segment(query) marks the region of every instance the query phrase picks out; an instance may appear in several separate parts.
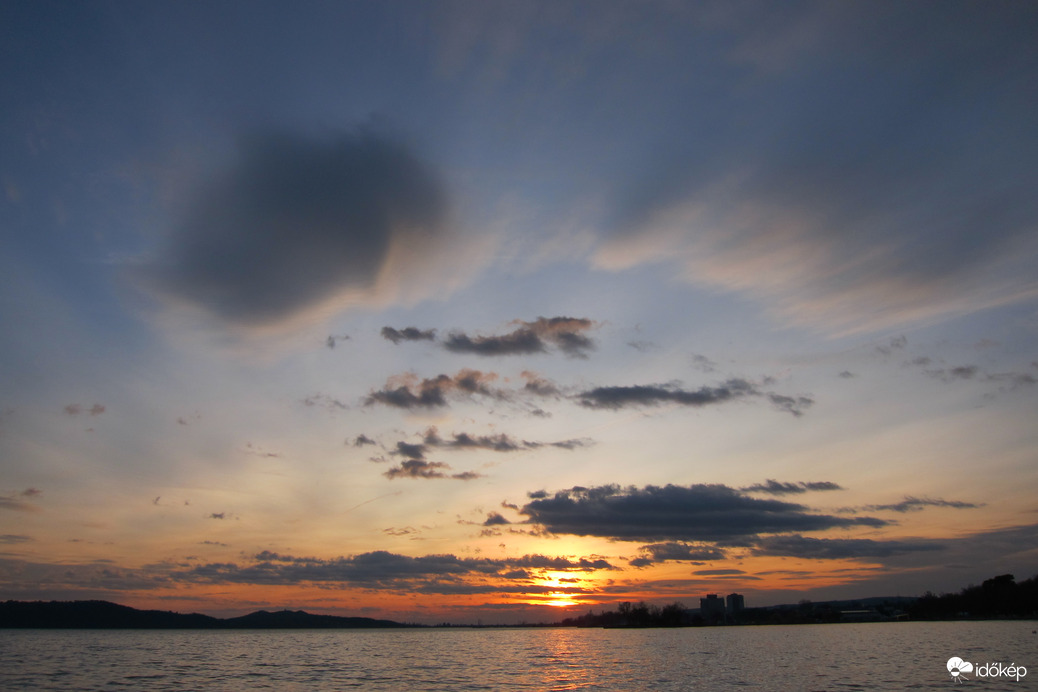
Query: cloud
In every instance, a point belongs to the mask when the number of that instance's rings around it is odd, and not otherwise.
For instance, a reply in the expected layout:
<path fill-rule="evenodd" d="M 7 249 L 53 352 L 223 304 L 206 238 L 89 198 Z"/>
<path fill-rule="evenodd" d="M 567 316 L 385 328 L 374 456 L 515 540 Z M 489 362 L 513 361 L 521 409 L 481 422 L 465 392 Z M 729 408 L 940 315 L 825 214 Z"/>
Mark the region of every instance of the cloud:
<path fill-rule="evenodd" d="M 348 340 L 350 339 L 350 335 L 328 335 L 326 339 L 325 344 L 328 349 L 335 349 L 337 342 Z"/>
<path fill-rule="evenodd" d="M 577 395 L 578 402 L 584 407 L 596 409 L 618 409 L 630 406 L 654 406 L 664 403 L 675 403 L 686 406 L 698 407 L 726 402 L 738 398 L 756 394 L 756 388 L 746 380 L 732 379 L 717 387 L 702 387 L 697 390 L 690 391 L 667 385 L 606 386 L 591 389 Z"/>
<path fill-rule="evenodd" d="M 808 559 L 842 559 L 883 558 L 907 553 L 937 551 L 947 548 L 942 542 L 934 540 L 888 540 L 812 538 L 798 535 L 764 537 L 756 541 L 751 551 L 754 555 L 793 557 Z"/>
<path fill-rule="evenodd" d="M 368 437 L 364 434 L 361 434 L 356 437 L 352 443 L 354 447 L 362 447 L 366 445 L 373 445 L 377 444 L 374 440 Z"/>
<path fill-rule="evenodd" d="M 435 340 L 436 329 L 422 330 L 415 327 L 407 327 L 400 330 L 388 326 L 384 326 L 381 331 L 382 337 L 393 342 L 394 344 L 398 344 L 402 341 L 414 341 L 427 340 L 431 341 Z"/>
<path fill-rule="evenodd" d="M 499 513 L 497 512 L 490 512 L 487 516 L 486 520 L 483 522 L 483 526 L 508 525 L 512 523 Z"/>
<path fill-rule="evenodd" d="M 560 391 L 557 385 L 551 381 L 533 372 L 524 370 L 519 374 L 525 381 L 523 392 L 540 397 L 556 396 L 560 395 Z"/>
<path fill-rule="evenodd" d="M 411 374 L 390 378 L 383 389 L 372 392 L 365 400 L 365 405 L 381 404 L 401 409 L 434 408 L 448 406 L 448 396 L 461 397 L 480 395 L 498 399 L 505 399 L 508 395 L 502 390 L 490 387 L 488 384 L 498 379 L 497 373 L 485 373 L 477 370 L 463 369 L 453 376 L 442 374 L 436 377 L 419 380 L 415 375 Z"/>
<path fill-rule="evenodd" d="M 702 372 L 707 373 L 717 372 L 718 364 L 702 354 L 692 354 L 692 364 L 694 368 Z"/>
<path fill-rule="evenodd" d="M 864 507 L 864 511 L 893 511 L 901 513 L 921 510 L 925 507 L 941 507 L 959 509 L 971 509 L 978 508 L 984 505 L 962 501 L 913 497 L 907 496 L 900 503 L 868 505 Z"/>
<path fill-rule="evenodd" d="M 0 544 L 15 544 L 28 542 L 32 542 L 34 539 L 30 536 L 14 534 L 0 534 Z"/>
<path fill-rule="evenodd" d="M 804 409 L 811 407 L 815 401 L 809 397 L 801 396 L 794 397 L 772 393 L 766 393 L 768 399 L 777 409 L 785 411 L 797 417 L 803 416 Z"/>
<path fill-rule="evenodd" d="M 806 506 L 777 500 L 751 498 L 735 489 L 720 484 L 668 485 L 661 487 L 649 485 L 642 488 L 611 485 L 587 488 L 577 487 L 533 499 L 520 510 L 533 523 L 552 533 L 602 537 L 620 540 L 669 541 L 725 541 L 772 533 L 788 533 L 860 526 L 879 527 L 891 523 L 881 519 L 870 517 L 845 518 L 807 512 Z"/>
<path fill-rule="evenodd" d="M 603 195 L 614 201 L 612 233 L 595 255 L 599 267 L 624 268 L 652 261 L 670 263 L 690 281 L 755 297 L 784 319 L 838 333 L 861 332 L 932 320 L 1035 298 L 1035 224 L 1038 202 L 1032 194 L 1036 145 L 1029 121 L 1036 97 L 1020 95 L 1037 74 L 1028 30 L 1034 10 L 1010 3 L 994 13 L 982 5 L 958 3 L 935 17 L 909 4 L 822 5 L 779 16 L 752 4 L 730 12 L 725 26 L 736 45 L 711 67 L 739 87 L 715 98 L 710 109 L 697 108 L 692 91 L 684 105 L 683 128 L 659 133 L 657 149 Z M 893 49 L 884 36 L 914 36 Z M 736 111 L 740 118 L 716 117 Z"/>
<path fill-rule="evenodd" d="M 643 567 L 669 561 L 708 561 L 725 559 L 726 554 L 723 550 L 714 546 L 691 544 L 680 542 L 664 542 L 645 545 L 641 547 L 642 555 L 631 560 L 630 564 L 635 567 Z"/>
<path fill-rule="evenodd" d="M 287 584 L 311 583 L 339 583 L 356 585 L 371 589 L 432 593 L 489 593 L 542 592 L 540 585 L 529 585 L 516 589 L 498 581 L 530 578 L 530 570 L 586 572 L 617 569 L 604 559 L 583 557 L 578 559 L 530 554 L 521 557 L 496 559 L 480 558 L 463 558 L 448 554 L 412 557 L 380 550 L 350 556 L 327 559 L 289 556 L 267 551 L 257 554 L 251 564 L 213 563 L 174 572 L 172 576 L 179 581 L 215 583 Z M 543 587 L 543 592 L 567 591 L 566 587 Z M 479 582 L 459 581 L 474 576 Z M 574 588 L 574 593 L 584 589 Z"/>
<path fill-rule="evenodd" d="M 421 444 L 413 444 L 402 441 L 396 443 L 396 450 L 391 454 L 403 456 L 409 459 L 413 459 L 424 460 L 425 446 Z"/>
<path fill-rule="evenodd" d="M 400 282 L 423 272 L 447 241 L 448 199 L 443 185 L 436 173 L 404 144 L 383 133 L 362 130 L 321 141 L 284 133 L 245 140 L 233 165 L 200 189 L 190 209 L 170 235 L 161 257 L 147 268 L 147 282 L 167 297 L 198 307 L 229 324 L 260 326 L 284 322 L 312 309 L 342 303 L 345 296 L 370 298 L 401 291 Z"/>
<path fill-rule="evenodd" d="M 433 447 L 462 450 L 485 450 L 499 452 L 509 452 L 540 449 L 547 446 L 570 450 L 592 445 L 592 441 L 586 438 L 547 442 L 520 440 L 514 438 L 504 433 L 492 435 L 474 435 L 464 432 L 452 434 L 450 439 L 442 439 L 435 427 L 429 427 L 424 436 L 424 444 Z"/>
<path fill-rule="evenodd" d="M 739 489 L 744 492 L 761 492 L 778 495 L 791 494 L 800 494 L 809 491 L 819 491 L 842 490 L 844 489 L 836 483 L 826 481 L 822 482 L 780 482 L 769 478 L 764 484 L 757 484 Z"/>
<path fill-rule="evenodd" d="M 469 471 L 451 474 L 443 472 L 451 468 L 448 464 L 441 462 L 430 462 L 420 458 L 410 458 L 401 462 L 401 464 L 386 471 L 383 475 L 390 479 L 400 478 L 425 479 L 439 479 L 448 478 L 465 481 L 480 478 L 481 474 Z"/>
<path fill-rule="evenodd" d="M 324 408 L 330 411 L 348 410 L 350 406 L 335 398 L 325 394 L 317 393 L 304 398 L 301 403 L 305 406 L 310 407 L 317 407 Z"/>
<path fill-rule="evenodd" d="M 451 331 L 443 342 L 443 346 L 449 351 L 457 353 L 468 353 L 484 356 L 526 355 L 547 352 L 550 345 L 573 357 L 586 357 L 588 352 L 594 348 L 594 342 L 584 333 L 597 325 L 589 319 L 566 317 L 538 318 L 534 322 L 517 321 L 518 327 L 509 333 L 493 336 L 470 336 L 460 331 Z"/>
<path fill-rule="evenodd" d="M 106 410 L 106 406 L 96 403 L 88 408 L 84 408 L 81 404 L 68 404 L 63 409 L 66 414 L 72 416 L 77 416 L 84 413 L 91 416 L 95 416 L 103 414 Z"/>
<path fill-rule="evenodd" d="M 0 496 L 0 509 L 27 512 L 34 512 L 41 511 L 39 507 L 22 498 L 35 498 L 43 493 L 34 486 L 20 492 L 9 494 L 5 496 Z"/>

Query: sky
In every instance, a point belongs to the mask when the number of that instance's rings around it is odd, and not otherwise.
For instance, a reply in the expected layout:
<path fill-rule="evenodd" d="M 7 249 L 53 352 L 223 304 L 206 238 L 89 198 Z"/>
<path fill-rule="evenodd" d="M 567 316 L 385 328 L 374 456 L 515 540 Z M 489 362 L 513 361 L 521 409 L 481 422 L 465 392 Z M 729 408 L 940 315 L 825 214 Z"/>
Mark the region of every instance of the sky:
<path fill-rule="evenodd" d="M 284 608 L 431 623 L 550 621 L 637 601 L 695 607 L 706 593 L 744 593 L 748 607 L 810 600 L 950 592 L 1006 572 L 1025 579 L 1038 573 L 1038 74 L 1038 5 L 1022 2 L 207 2 L 5 2 L 0 14 L 0 600 L 103 599 L 143 608 L 227 615 Z"/>

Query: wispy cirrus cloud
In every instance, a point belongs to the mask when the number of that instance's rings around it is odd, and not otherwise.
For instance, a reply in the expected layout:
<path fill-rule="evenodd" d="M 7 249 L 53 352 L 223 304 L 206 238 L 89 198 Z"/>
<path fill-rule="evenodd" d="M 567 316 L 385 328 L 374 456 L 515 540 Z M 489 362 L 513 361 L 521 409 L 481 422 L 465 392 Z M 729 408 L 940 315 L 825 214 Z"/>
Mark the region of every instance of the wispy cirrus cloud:
<path fill-rule="evenodd" d="M 800 494 L 810 491 L 821 491 L 844 490 L 841 486 L 833 482 L 828 481 L 810 482 L 782 482 L 772 479 L 767 479 L 766 483 L 760 483 L 741 488 L 741 492 L 760 492 L 777 495 Z"/>
<path fill-rule="evenodd" d="M 1031 38 L 1024 29 L 1034 18 L 1029 9 L 1001 6 L 999 12 L 963 3 L 943 13 L 939 24 L 910 6 L 812 5 L 779 17 L 754 5 L 721 13 L 738 44 L 727 54 L 733 62 L 714 65 L 744 86 L 728 107 L 746 115 L 737 119 L 715 119 L 686 103 L 686 113 L 700 113 L 699 130 L 711 136 L 692 138 L 675 128 L 656 139 L 665 154 L 648 157 L 604 193 L 615 205 L 603 223 L 612 229 L 593 256 L 596 266 L 620 269 L 657 261 L 690 282 L 751 296 L 781 318 L 829 333 L 863 332 L 934 320 L 1032 299 L 1038 294 L 1033 268 L 1038 252 L 1034 231 L 1038 202 L 1031 193 L 1036 146 L 1020 89 L 1035 76 Z M 927 38 L 891 51 L 882 38 L 891 32 Z M 973 111 L 977 102 L 984 102 L 983 115 Z"/>

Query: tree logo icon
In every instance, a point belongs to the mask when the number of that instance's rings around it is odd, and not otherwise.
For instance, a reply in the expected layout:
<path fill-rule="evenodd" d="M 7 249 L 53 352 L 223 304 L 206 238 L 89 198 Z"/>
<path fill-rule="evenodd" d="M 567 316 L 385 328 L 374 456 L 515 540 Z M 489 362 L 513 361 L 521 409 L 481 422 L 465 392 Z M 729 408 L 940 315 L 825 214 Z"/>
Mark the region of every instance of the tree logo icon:
<path fill-rule="evenodd" d="M 963 679 L 969 680 L 962 675 L 965 673 L 972 673 L 974 668 L 973 664 L 958 657 L 951 657 L 947 663 L 947 669 L 950 674 L 956 681 L 961 683 Z"/>

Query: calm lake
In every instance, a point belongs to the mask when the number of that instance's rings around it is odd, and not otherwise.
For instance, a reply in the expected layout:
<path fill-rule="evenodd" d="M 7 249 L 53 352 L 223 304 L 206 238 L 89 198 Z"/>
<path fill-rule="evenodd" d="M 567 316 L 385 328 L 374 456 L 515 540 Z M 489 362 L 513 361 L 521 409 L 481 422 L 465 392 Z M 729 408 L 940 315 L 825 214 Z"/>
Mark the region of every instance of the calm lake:
<path fill-rule="evenodd" d="M 1006 622 L 896 623 L 630 630 L 578 629 L 476 629 L 205 631 L 0 630 L 0 690 L 254 690 L 305 691 L 356 690 L 872 690 L 939 689 L 1025 690 L 1038 688 L 1038 621 Z M 1004 668 L 987 668 L 988 676 L 965 672 L 956 680 L 947 670 L 948 659 L 956 656 L 979 666 L 997 662 Z M 1012 664 L 1028 669 L 1025 678 L 1007 677 L 1003 669 Z"/>

